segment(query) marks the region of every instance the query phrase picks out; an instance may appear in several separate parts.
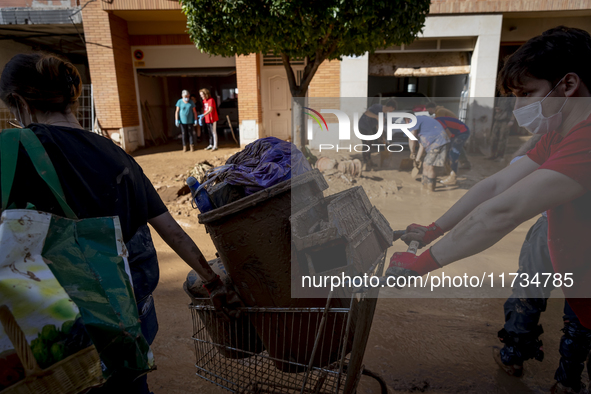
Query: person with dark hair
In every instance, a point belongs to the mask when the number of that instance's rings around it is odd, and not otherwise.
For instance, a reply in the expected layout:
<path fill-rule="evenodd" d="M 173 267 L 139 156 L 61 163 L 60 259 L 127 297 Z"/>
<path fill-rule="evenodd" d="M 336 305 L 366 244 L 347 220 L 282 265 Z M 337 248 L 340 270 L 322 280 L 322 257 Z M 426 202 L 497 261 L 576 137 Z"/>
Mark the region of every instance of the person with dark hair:
<path fill-rule="evenodd" d="M 455 113 L 454 113 L 448 109 L 442 106 L 438 106 L 436 103 L 431 101 L 426 104 L 425 107 L 431 116 L 433 116 L 436 118 L 441 117 L 445 117 L 458 118 Z"/>
<path fill-rule="evenodd" d="M 406 268 L 422 275 L 482 251 L 493 245 L 523 222 L 547 210 L 548 216 L 548 245 L 553 268 L 561 280 L 553 286 L 561 286 L 566 298 L 563 335 L 560 346 L 560 366 L 555 375 L 556 382 L 552 388 L 552 393 L 582 393 L 586 391 L 581 381 L 581 374 L 591 346 L 591 301 L 590 297 L 591 269 L 588 262 L 591 255 L 591 243 L 584 238 L 591 226 L 591 70 L 591 37 L 588 32 L 578 29 L 559 26 L 531 39 L 507 59 L 499 75 L 501 93 L 512 93 L 516 96 L 514 114 L 518 124 L 534 134 L 543 134 L 538 143 L 520 160 L 475 185 L 441 217 L 428 226 L 410 225 L 402 239 L 408 242 L 416 240 L 425 245 L 450 232 L 420 256 L 409 253 L 395 253 L 391 260 L 391 266 Z M 508 360 L 505 365 L 519 360 Z"/>
<path fill-rule="evenodd" d="M 203 101 L 203 108 L 204 112 L 199 117 L 204 119 L 205 127 L 209 135 L 209 145 L 204 149 L 214 151 L 218 149 L 217 123 L 218 119 L 217 106 L 209 90 L 204 88 L 199 91 L 201 97 Z"/>
<path fill-rule="evenodd" d="M 231 309 L 241 303 L 234 291 L 226 287 L 212 270 L 197 246 L 172 217 L 151 183 L 135 160 L 111 141 L 97 134 L 83 130 L 72 111 L 82 91 L 80 74 L 70 62 L 50 54 L 32 53 L 16 55 L 7 63 L 0 77 L 0 98 L 9 108 L 22 128 L 30 128 L 43 145 L 59 177 L 67 202 L 79 219 L 115 216 L 120 220 L 124 241 L 128 249 L 130 267 L 142 331 L 148 342 L 152 344 L 158 328 L 152 296 L 158 282 L 158 261 L 147 223 L 151 225 L 171 248 L 206 281 L 213 304 L 217 310 L 229 316 L 235 314 Z M 64 212 L 49 188 L 37 173 L 25 150 L 20 147 L 15 178 L 19 185 L 11 191 L 7 205 L 22 209 L 32 204 L 39 210 L 64 217 Z M 105 386 L 91 392 L 149 393 L 145 374 L 134 382 L 110 379 Z"/>
<path fill-rule="evenodd" d="M 444 128 L 450 140 L 449 156 L 451 171 L 450 175 L 446 178 L 439 181 L 441 183 L 445 185 L 455 185 L 457 180 L 457 176 L 460 157 L 464 151 L 464 146 L 470 135 L 470 130 L 467 125 L 456 118 L 450 117 L 437 117 L 436 119 Z"/>
<path fill-rule="evenodd" d="M 424 106 L 431 116 L 433 116 L 436 118 L 440 118 L 444 117 L 449 118 L 458 119 L 455 113 L 448 109 L 442 106 L 439 106 L 434 102 L 431 101 Z M 460 155 L 458 159 L 459 163 L 458 169 L 471 169 L 471 164 L 468 158 L 465 150 L 462 145 L 462 147 L 460 150 Z"/>
<path fill-rule="evenodd" d="M 379 125 L 380 113 L 384 114 L 397 110 L 398 105 L 395 99 L 389 99 L 384 105 L 377 103 L 372 105 L 366 110 L 359 120 L 358 124 L 359 132 L 364 135 L 374 135 L 377 131 Z M 368 170 L 372 167 L 371 157 L 372 149 L 371 148 L 367 151 L 362 152 L 362 160 L 365 165 L 365 169 Z M 376 144 L 385 144 L 386 141 L 383 133 L 381 138 L 377 140 Z M 383 125 L 385 125 L 385 119 L 382 118 Z"/>

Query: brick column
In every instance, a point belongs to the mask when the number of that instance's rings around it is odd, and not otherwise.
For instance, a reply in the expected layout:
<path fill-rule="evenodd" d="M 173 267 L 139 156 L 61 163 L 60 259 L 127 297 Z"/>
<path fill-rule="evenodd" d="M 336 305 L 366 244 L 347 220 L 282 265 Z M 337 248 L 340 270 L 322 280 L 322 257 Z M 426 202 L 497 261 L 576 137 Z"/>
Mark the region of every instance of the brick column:
<path fill-rule="evenodd" d="M 340 97 L 341 71 L 341 62 L 337 60 L 329 61 L 325 60 L 319 67 L 310 84 L 308 90 L 308 94 L 310 105 L 319 108 L 332 108 L 336 109 L 341 108 Z M 325 114 L 325 119 L 327 123 L 339 123 L 335 114 Z"/>
<path fill-rule="evenodd" d="M 308 91 L 308 97 L 340 97 L 340 61 L 336 60 L 331 61 L 325 61 L 321 64 L 309 86 Z"/>
<path fill-rule="evenodd" d="M 97 116 L 101 125 L 104 129 L 111 130 L 140 125 L 138 113 L 130 45 L 126 21 L 101 9 L 102 2 L 98 1 L 87 4 L 83 11 L 83 22 L 91 80 L 93 87 Z"/>
<path fill-rule="evenodd" d="M 238 98 L 240 130 L 240 144 L 243 146 L 259 138 L 262 133 L 262 106 L 260 86 L 260 58 L 258 54 L 253 54 L 246 56 L 236 56 L 236 68 L 238 93 Z"/>

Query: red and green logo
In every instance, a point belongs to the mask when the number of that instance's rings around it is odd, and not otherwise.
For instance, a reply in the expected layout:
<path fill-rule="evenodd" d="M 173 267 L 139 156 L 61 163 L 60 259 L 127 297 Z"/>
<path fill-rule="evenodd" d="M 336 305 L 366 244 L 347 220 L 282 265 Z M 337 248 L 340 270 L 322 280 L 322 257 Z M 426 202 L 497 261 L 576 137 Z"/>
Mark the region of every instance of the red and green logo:
<path fill-rule="evenodd" d="M 328 127 L 326 122 L 323 116 L 317 111 L 307 107 L 302 107 L 305 109 L 310 111 L 314 113 L 315 114 L 313 114 L 306 112 L 305 113 L 305 114 L 310 116 L 317 122 L 320 127 L 321 130 L 323 130 L 322 124 L 321 124 L 320 120 L 323 122 L 326 129 L 326 131 L 328 131 Z M 320 119 L 318 119 L 319 116 Z"/>

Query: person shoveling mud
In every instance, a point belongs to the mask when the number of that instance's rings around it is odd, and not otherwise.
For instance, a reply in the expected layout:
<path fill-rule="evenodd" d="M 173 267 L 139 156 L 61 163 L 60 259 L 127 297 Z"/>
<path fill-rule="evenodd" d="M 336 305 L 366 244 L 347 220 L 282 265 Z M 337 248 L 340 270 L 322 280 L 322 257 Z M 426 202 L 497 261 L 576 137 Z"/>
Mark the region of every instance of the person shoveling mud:
<path fill-rule="evenodd" d="M 434 119 L 427 116 L 417 116 L 417 124 L 409 129 L 419 140 L 419 146 L 417 154 L 415 152 L 417 141 L 409 139 L 409 145 L 411 153 L 411 158 L 417 161 L 412 173 L 413 178 L 418 175 L 418 170 L 422 164 L 423 170 L 422 181 L 423 189 L 430 191 L 434 191 L 436 186 L 436 171 L 435 167 L 444 167 L 447 156 L 450 140 L 441 123 Z M 426 153 L 425 158 L 421 160 L 424 151 Z"/>

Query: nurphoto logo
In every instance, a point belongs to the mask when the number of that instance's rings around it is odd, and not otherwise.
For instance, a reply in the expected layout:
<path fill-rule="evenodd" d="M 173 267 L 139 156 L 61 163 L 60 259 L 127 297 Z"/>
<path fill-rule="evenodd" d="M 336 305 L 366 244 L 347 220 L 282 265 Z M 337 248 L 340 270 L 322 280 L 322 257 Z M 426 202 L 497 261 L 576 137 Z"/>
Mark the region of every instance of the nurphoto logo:
<path fill-rule="evenodd" d="M 418 140 L 409 129 L 413 127 L 417 124 L 417 119 L 414 114 L 403 112 L 390 112 L 386 113 L 386 127 L 384 128 L 384 113 L 380 112 L 378 115 L 378 124 L 377 131 L 373 134 L 364 134 L 359 131 L 359 114 L 354 112 L 352 125 L 348 114 L 343 111 L 334 109 L 322 109 L 319 111 L 306 107 L 302 107 L 309 112 L 304 112 L 304 114 L 309 116 L 307 123 L 307 136 L 308 140 L 312 140 L 314 136 L 313 132 L 314 122 L 318 124 L 321 132 L 329 132 L 329 128 L 327 123 L 322 114 L 334 114 L 338 120 L 338 141 L 351 141 L 351 129 L 357 138 L 363 141 L 367 141 L 386 142 L 369 144 L 365 143 L 352 145 L 330 144 L 319 144 L 319 150 L 333 150 L 340 151 L 342 150 L 360 152 L 368 152 L 374 145 L 379 151 L 383 148 L 391 152 L 402 152 L 403 146 L 399 144 L 389 144 L 387 142 L 392 140 L 395 132 L 403 132 L 410 140 Z M 384 133 L 385 128 L 386 133 L 385 138 L 382 138 Z"/>

